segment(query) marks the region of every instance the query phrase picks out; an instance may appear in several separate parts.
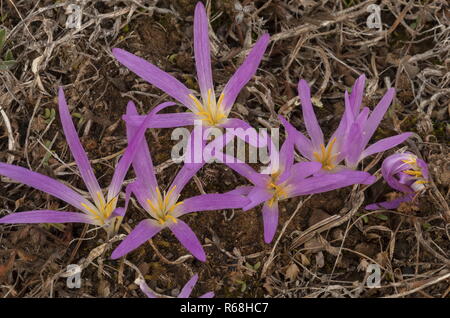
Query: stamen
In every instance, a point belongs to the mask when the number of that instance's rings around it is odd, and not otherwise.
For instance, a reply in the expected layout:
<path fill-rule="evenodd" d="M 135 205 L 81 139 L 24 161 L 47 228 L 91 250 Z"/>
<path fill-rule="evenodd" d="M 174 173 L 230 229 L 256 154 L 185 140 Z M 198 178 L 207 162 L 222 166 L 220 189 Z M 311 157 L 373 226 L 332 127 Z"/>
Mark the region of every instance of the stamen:
<path fill-rule="evenodd" d="M 421 171 L 409 170 L 404 170 L 403 172 L 408 175 L 414 176 L 416 177 L 420 177 L 422 176 L 422 172 Z"/>
<path fill-rule="evenodd" d="M 217 103 L 217 108 L 220 109 L 225 96 L 224 93 L 221 93 L 221 94 Z"/>
<path fill-rule="evenodd" d="M 227 117 L 223 112 L 221 108 L 222 103 L 224 98 L 224 94 L 222 93 L 219 98 L 219 100 L 216 105 L 214 95 L 212 90 L 210 88 L 207 93 L 206 101 L 203 101 L 204 105 L 194 96 L 191 94 L 187 95 L 192 99 L 197 110 L 196 112 L 194 111 L 195 114 L 200 117 L 201 120 L 205 122 L 210 126 L 214 126 L 220 123 L 223 119 Z"/>
<path fill-rule="evenodd" d="M 98 218 L 99 217 L 98 213 L 86 204 L 85 203 L 81 203 L 81 204 L 85 209 L 96 217 Z"/>
<path fill-rule="evenodd" d="M 335 161 L 338 155 L 339 154 L 332 154 L 334 145 L 335 145 L 336 141 L 336 137 L 334 137 L 329 143 L 326 148 L 322 143 L 320 147 L 321 148 L 320 153 L 318 152 L 313 152 L 313 156 L 315 160 L 321 163 L 322 163 L 323 169 L 327 170 L 331 170 L 335 168 Z"/>
<path fill-rule="evenodd" d="M 97 196 L 100 203 L 100 207 L 102 210 L 105 205 L 105 201 L 103 196 L 101 192 L 97 192 Z"/>
<path fill-rule="evenodd" d="M 160 224 L 164 224 L 168 219 L 172 220 L 175 223 L 177 223 L 177 218 L 170 214 L 175 210 L 175 208 L 183 203 L 182 201 L 175 204 L 170 204 L 170 199 L 173 193 L 176 188 L 175 184 L 167 193 L 165 191 L 163 196 L 157 186 L 155 191 L 157 195 L 157 204 L 153 201 L 147 198 L 147 202 L 149 205 L 151 210 L 156 214 L 156 218 Z"/>
<path fill-rule="evenodd" d="M 197 109 L 202 112 L 204 111 L 203 106 L 200 102 L 194 95 L 190 94 L 188 96 L 193 100 Z"/>

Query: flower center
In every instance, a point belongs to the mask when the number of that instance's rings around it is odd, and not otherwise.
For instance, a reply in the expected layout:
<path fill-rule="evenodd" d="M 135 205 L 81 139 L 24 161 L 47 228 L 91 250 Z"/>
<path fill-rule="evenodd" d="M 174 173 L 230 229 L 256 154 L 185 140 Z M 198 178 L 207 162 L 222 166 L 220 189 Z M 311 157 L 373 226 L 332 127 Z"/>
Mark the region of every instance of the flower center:
<path fill-rule="evenodd" d="M 268 202 L 269 207 L 273 207 L 272 206 L 274 202 L 287 197 L 287 194 L 285 186 L 276 184 L 276 180 L 274 180 L 272 179 L 268 184 L 268 188 L 270 192 L 271 192 L 273 196 L 272 197 Z"/>
<path fill-rule="evenodd" d="M 320 152 L 313 152 L 314 157 L 318 162 L 322 163 L 322 168 L 329 171 L 334 169 L 336 167 L 336 163 L 335 162 L 338 155 L 339 154 L 333 154 L 333 147 L 336 141 L 336 137 L 334 137 L 329 143 L 326 148 L 322 143 Z"/>
<path fill-rule="evenodd" d="M 422 184 L 428 183 L 424 176 L 421 168 L 417 163 L 417 158 L 412 156 L 411 156 L 406 160 L 401 160 L 408 165 L 408 169 L 401 171 L 404 173 L 410 176 L 415 180 L 413 184 L 410 186 L 416 191 L 418 191 L 424 188 Z"/>
<path fill-rule="evenodd" d="M 98 198 L 99 204 L 96 205 L 96 209 L 89 206 L 84 203 L 80 203 L 87 211 L 93 215 L 95 219 L 99 221 L 103 225 L 108 218 L 109 218 L 116 207 L 117 203 L 117 197 L 115 197 L 108 202 L 105 201 L 104 197 L 101 192 L 97 192 L 97 196 Z"/>
<path fill-rule="evenodd" d="M 155 200 L 147 199 L 147 202 L 151 210 L 154 214 L 161 225 L 165 223 L 166 221 L 171 220 L 175 223 L 177 223 L 177 219 L 172 214 L 176 207 L 184 203 L 182 201 L 177 203 L 176 202 L 177 197 L 174 201 L 172 196 L 173 192 L 176 188 L 174 185 L 167 193 L 162 194 L 157 186 L 156 190 L 157 196 Z"/>
<path fill-rule="evenodd" d="M 206 103 L 205 100 L 203 105 L 194 95 L 190 94 L 189 97 L 192 99 L 197 110 L 195 113 L 205 123 L 210 126 L 214 126 L 218 125 L 223 122 L 223 120 L 227 117 L 224 112 L 222 108 L 222 104 L 224 97 L 223 92 L 220 96 L 218 101 L 216 103 L 215 97 L 212 97 L 212 92 L 210 88 L 208 91 Z"/>

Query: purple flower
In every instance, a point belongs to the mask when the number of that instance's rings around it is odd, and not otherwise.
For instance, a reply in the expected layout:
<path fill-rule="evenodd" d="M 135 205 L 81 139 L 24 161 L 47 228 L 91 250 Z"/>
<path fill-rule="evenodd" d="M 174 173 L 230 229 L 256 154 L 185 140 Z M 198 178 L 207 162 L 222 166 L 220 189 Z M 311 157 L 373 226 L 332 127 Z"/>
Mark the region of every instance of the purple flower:
<path fill-rule="evenodd" d="M 201 99 L 196 98 L 188 88 L 172 76 L 141 58 L 121 49 L 115 48 L 112 52 L 119 62 L 143 79 L 159 88 L 189 109 L 190 111 L 182 113 L 158 114 L 150 124 L 149 128 L 166 128 L 193 125 L 195 120 L 200 120 L 206 127 L 242 128 L 246 129 L 251 126 L 242 120 L 228 117 L 232 107 L 240 91 L 255 73 L 269 42 L 269 35 L 265 34 L 259 39 L 243 63 L 231 78 L 217 100 L 215 93 L 212 76 L 209 39 L 208 34 L 208 21 L 205 9 L 202 3 L 198 2 L 195 9 L 194 26 L 194 50 L 198 81 Z M 139 125 L 144 117 L 137 115 L 127 115 L 123 118 L 132 125 Z M 257 145 L 256 141 L 250 140 L 250 143 Z"/>
<path fill-rule="evenodd" d="M 427 166 L 425 162 L 412 153 L 406 152 L 407 153 L 395 154 L 390 156 L 385 159 L 382 164 L 382 174 L 387 183 L 393 188 L 405 194 L 405 195 L 395 200 L 377 203 L 366 206 L 366 210 L 374 210 L 382 208 L 389 209 L 395 209 L 403 202 L 407 202 L 412 201 L 416 193 L 422 192 L 425 188 L 424 184 L 429 183 L 429 174 Z"/>
<path fill-rule="evenodd" d="M 333 174 L 319 174 L 315 176 L 322 168 L 322 164 L 318 162 L 306 162 L 294 163 L 294 142 L 295 135 L 290 134 L 288 130 L 288 135 L 279 152 L 279 161 L 278 168 L 273 170 L 270 174 L 264 174 L 258 173 L 248 165 L 233 158 L 227 158 L 227 155 L 221 154 L 216 157 L 223 161 L 228 166 L 253 183 L 253 186 L 245 186 L 234 190 L 234 193 L 238 193 L 246 195 L 251 202 L 242 208 L 248 210 L 264 202 L 262 210 L 264 227 L 264 239 L 266 243 L 270 243 L 274 236 L 278 223 L 278 201 L 303 195 L 322 193 L 355 184 L 372 184 L 376 179 L 368 173 L 359 171 L 347 170 L 343 170 Z M 286 124 L 286 119 L 279 116 L 280 120 Z M 268 151 L 275 151 L 273 148 Z"/>
<path fill-rule="evenodd" d="M 306 81 L 300 80 L 298 88 L 306 129 L 310 137 L 310 140 L 288 123 L 286 127 L 290 133 L 296 136 L 295 141 L 296 147 L 301 154 L 309 160 L 322 163 L 323 167 L 323 171 L 337 171 L 342 168 L 341 162 L 345 161 L 344 167 L 355 169 L 361 160 L 370 155 L 387 150 L 399 144 L 412 135 L 411 133 L 404 133 L 383 139 L 367 147 L 370 140 L 376 130 L 393 99 L 395 92 L 394 88 L 390 88 L 372 112 L 366 106 L 360 111 L 364 89 L 365 80 L 365 76 L 361 75 L 354 84 L 350 97 L 345 91 L 345 110 L 338 127 L 325 146 L 324 137 L 323 133 L 319 125 L 312 106 L 310 94 L 310 89 Z"/>
<path fill-rule="evenodd" d="M 116 168 L 106 197 L 100 187 L 91 167 L 87 156 L 82 146 L 71 118 L 62 87 L 60 88 L 58 97 L 60 118 L 69 147 L 77 164 L 82 178 L 90 194 L 92 202 L 88 200 L 64 184 L 54 179 L 21 167 L 0 162 L 0 174 L 52 195 L 66 202 L 84 213 L 47 210 L 28 211 L 10 214 L 0 219 L 0 223 L 6 224 L 19 223 L 84 223 L 104 226 L 109 236 L 116 233 L 125 212 L 125 208 L 116 208 L 119 193 L 124 179 L 137 149 L 137 145 L 143 140 L 146 127 L 151 116 L 147 116 L 141 126 L 135 130 L 136 134 L 130 140 L 129 144 Z"/>
<path fill-rule="evenodd" d="M 182 289 L 177 298 L 189 298 L 190 295 L 198 280 L 198 274 L 195 274 L 186 284 Z M 138 284 L 142 292 L 149 298 L 159 298 L 148 286 L 142 278 L 138 278 L 140 279 L 136 279 L 135 283 Z M 199 297 L 200 298 L 213 298 L 214 296 L 214 292 L 208 292 Z"/>
<path fill-rule="evenodd" d="M 127 186 L 127 203 L 132 192 L 142 207 L 148 212 L 151 218 L 140 222 L 112 253 L 112 259 L 116 259 L 128 253 L 141 245 L 165 228 L 170 229 L 184 247 L 191 252 L 193 256 L 202 261 L 206 261 L 206 256 L 202 246 L 196 236 L 187 224 L 179 218 L 183 215 L 194 212 L 226 209 L 241 208 L 248 203 L 248 199 L 241 195 L 232 193 L 218 194 L 205 194 L 188 198 L 183 201 L 179 200 L 180 194 L 187 183 L 206 162 L 185 164 L 175 177 L 167 191 L 161 191 L 158 185 L 148 146 L 145 140 L 141 140 L 139 148 L 133 160 L 133 167 L 137 177 L 135 182 Z M 131 101 L 127 109 L 127 114 L 132 115 L 137 113 L 135 106 Z M 131 125 L 127 125 L 127 135 L 132 137 L 136 128 Z"/>

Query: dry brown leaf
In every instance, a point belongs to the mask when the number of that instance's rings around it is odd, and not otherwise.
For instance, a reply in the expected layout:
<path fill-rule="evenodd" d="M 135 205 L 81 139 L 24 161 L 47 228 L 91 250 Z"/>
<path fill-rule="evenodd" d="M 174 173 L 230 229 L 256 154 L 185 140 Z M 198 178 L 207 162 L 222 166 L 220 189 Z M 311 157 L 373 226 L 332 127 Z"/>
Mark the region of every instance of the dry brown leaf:
<path fill-rule="evenodd" d="M 290 281 L 292 281 L 296 280 L 297 276 L 299 272 L 299 270 L 298 266 L 294 263 L 290 264 L 292 265 L 289 265 L 285 273 L 285 277 Z"/>
<path fill-rule="evenodd" d="M 2 265 L 0 265 L 0 280 L 2 280 L 9 272 L 12 269 L 15 259 L 16 252 L 14 251 L 13 251 L 10 256 L 10 257 L 6 263 Z"/>

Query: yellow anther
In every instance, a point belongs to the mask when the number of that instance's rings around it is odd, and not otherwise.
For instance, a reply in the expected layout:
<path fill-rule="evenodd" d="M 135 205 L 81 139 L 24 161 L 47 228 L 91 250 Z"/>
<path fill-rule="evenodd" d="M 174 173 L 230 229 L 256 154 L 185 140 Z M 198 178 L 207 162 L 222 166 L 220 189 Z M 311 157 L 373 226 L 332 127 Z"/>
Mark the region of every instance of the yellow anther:
<path fill-rule="evenodd" d="M 220 109 L 222 105 L 225 95 L 222 93 L 219 98 L 218 102 L 217 103 L 217 108 L 218 108 Z"/>
<path fill-rule="evenodd" d="M 81 203 L 81 204 L 85 209 L 96 217 L 99 217 L 98 213 L 93 209 L 86 204 L 85 203 Z"/>
<path fill-rule="evenodd" d="M 278 200 L 287 197 L 286 189 L 282 185 L 278 185 L 271 181 L 271 182 L 268 183 L 268 189 L 272 192 L 273 196 L 272 197 L 268 202 L 269 207 L 272 207 L 273 203 Z"/>
<path fill-rule="evenodd" d="M 162 194 L 158 187 L 157 187 L 155 191 L 157 195 L 156 203 L 150 199 L 147 199 L 147 203 L 154 214 L 153 214 L 160 224 L 164 224 L 168 219 L 172 220 L 175 223 L 177 223 L 177 219 L 171 214 L 175 209 L 175 208 L 183 203 L 182 201 L 175 204 L 171 203 L 171 198 L 176 187 L 177 186 L 173 186 L 167 193 Z"/>
<path fill-rule="evenodd" d="M 332 155 L 334 144 L 335 146 L 336 141 L 336 137 L 334 137 L 326 147 L 322 144 L 321 145 L 321 151 L 319 152 L 313 152 L 313 155 L 316 161 L 317 161 L 323 164 L 322 165 L 323 169 L 328 170 L 333 170 L 336 166 L 335 162 L 337 155 L 337 154 Z"/>
<path fill-rule="evenodd" d="M 422 173 L 421 171 L 409 170 L 404 170 L 403 172 L 406 174 L 417 177 L 422 177 Z"/>
<path fill-rule="evenodd" d="M 197 111 L 193 112 L 198 116 L 199 116 L 201 120 L 205 122 L 210 126 L 215 126 L 221 123 L 223 119 L 227 117 L 224 113 L 221 106 L 224 98 L 224 93 L 221 94 L 217 103 L 215 101 L 215 97 L 213 97 L 213 93 L 210 88 L 207 93 L 206 101 L 203 101 L 205 105 L 202 104 L 194 95 L 190 94 L 188 96 L 193 100 L 195 107 Z"/>
<path fill-rule="evenodd" d="M 417 158 L 416 158 L 412 156 L 411 155 L 409 160 L 403 160 L 401 161 L 407 164 L 414 165 L 418 164 L 417 163 Z"/>

